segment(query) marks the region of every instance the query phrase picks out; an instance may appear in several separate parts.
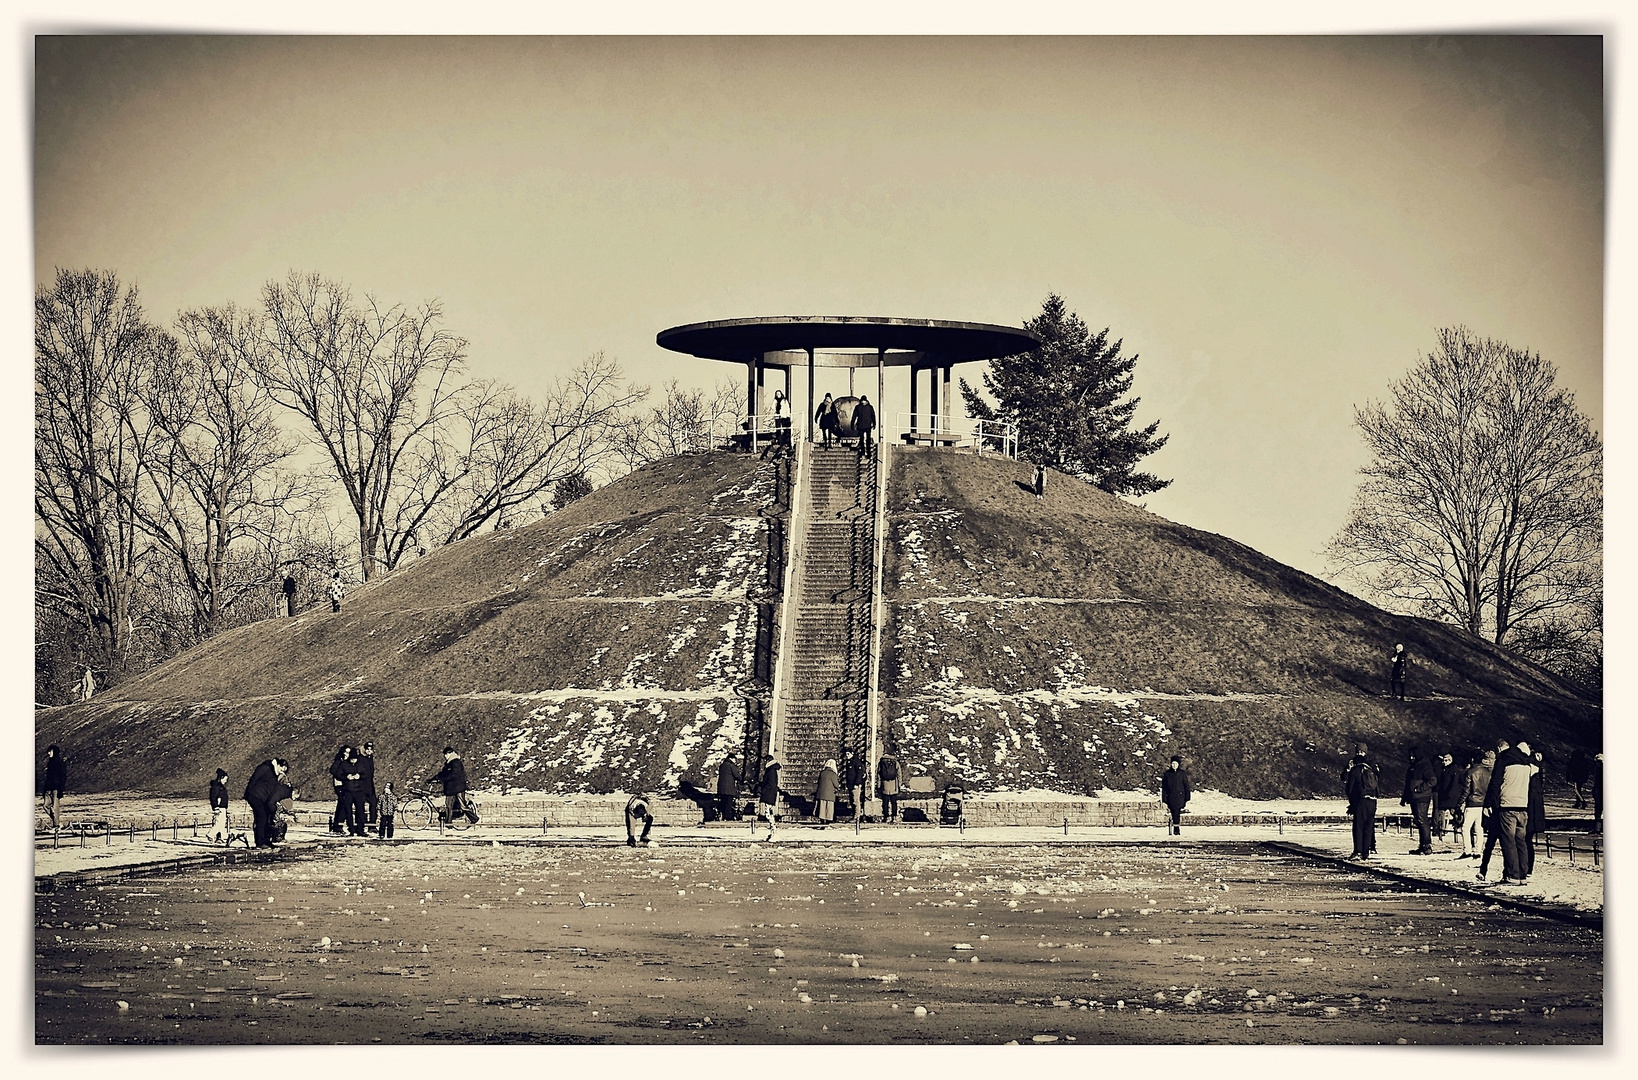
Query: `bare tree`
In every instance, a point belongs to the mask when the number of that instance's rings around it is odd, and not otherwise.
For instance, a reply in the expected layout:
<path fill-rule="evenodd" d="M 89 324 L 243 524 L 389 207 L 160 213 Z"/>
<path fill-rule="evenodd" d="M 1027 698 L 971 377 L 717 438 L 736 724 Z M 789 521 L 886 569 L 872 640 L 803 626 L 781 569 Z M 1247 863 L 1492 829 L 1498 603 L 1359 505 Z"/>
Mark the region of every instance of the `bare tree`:
<path fill-rule="evenodd" d="M 37 564 L 50 570 L 36 576 L 37 603 L 60 610 L 67 624 L 84 627 L 88 664 L 101 668 L 104 685 L 118 679 L 128 662 L 132 592 L 148 549 L 137 523 L 137 488 L 143 477 L 152 432 L 139 393 L 152 371 L 161 335 L 146 320 L 134 287 L 124 288 L 112 272 L 59 270 L 53 284 L 38 289 L 35 302 L 35 537 Z"/>
<path fill-rule="evenodd" d="M 273 569 L 266 553 L 275 550 L 292 520 L 315 501 L 310 481 L 283 467 L 296 448 L 275 422 L 273 396 L 254 379 L 253 361 L 260 346 L 259 318 L 231 306 L 180 313 L 169 347 L 159 351 L 154 373 L 142 393 L 155 430 L 139 513 L 140 522 L 175 564 L 175 574 L 191 601 L 193 624 L 186 636 L 189 644 L 209 634 L 221 625 L 224 612 L 250 590 L 266 590 Z"/>
<path fill-rule="evenodd" d="M 1356 409 L 1356 421 L 1372 454 L 1348 521 L 1327 549 L 1331 563 L 1386 603 L 1410 606 L 1503 645 L 1513 630 L 1601 606 L 1602 446 L 1569 392 L 1556 385 L 1556 369 L 1541 356 L 1455 328 L 1440 330 L 1438 350 L 1390 388 L 1391 401 Z"/>
<path fill-rule="evenodd" d="M 346 286 L 314 275 L 291 274 L 284 283 L 268 282 L 262 293 L 267 320 L 266 349 L 255 354 L 256 374 L 278 402 L 304 417 L 314 440 L 328 456 L 356 518 L 361 568 L 366 581 L 391 564 L 392 556 L 385 543 L 389 528 L 399 528 L 408 506 L 433 506 L 457 480 L 460 470 L 451 466 L 443 428 L 460 414 L 470 392 L 464 377 L 465 340 L 443 330 L 441 306 L 431 301 L 412 310 L 399 305 L 384 307 L 371 296 L 356 304 Z"/>
<path fill-rule="evenodd" d="M 664 386 L 665 396 L 659 405 L 632 413 L 625 422 L 619 442 L 619 456 L 629 470 L 653 461 L 713 449 L 713 440 L 731 432 L 731 420 L 738 415 L 744 386 L 731 379 L 722 380 L 710 391 L 683 388 L 675 378 Z"/>
<path fill-rule="evenodd" d="M 591 473 L 616 455 L 628 409 L 647 394 L 646 388 L 627 386 L 617 362 L 598 352 L 553 384 L 542 402 L 533 401 L 498 383 L 475 384 L 461 406 L 457 421 L 451 424 L 451 443 L 458 436 L 464 451 L 458 457 L 448 452 L 425 463 L 432 481 L 424 485 L 425 492 L 447 491 L 441 511 L 432 499 L 403 503 L 402 515 L 388 531 L 388 563 L 395 566 L 417 534 L 430 531 L 440 542 L 453 542 L 507 519 L 519 508 L 535 502 L 567 476 Z"/>

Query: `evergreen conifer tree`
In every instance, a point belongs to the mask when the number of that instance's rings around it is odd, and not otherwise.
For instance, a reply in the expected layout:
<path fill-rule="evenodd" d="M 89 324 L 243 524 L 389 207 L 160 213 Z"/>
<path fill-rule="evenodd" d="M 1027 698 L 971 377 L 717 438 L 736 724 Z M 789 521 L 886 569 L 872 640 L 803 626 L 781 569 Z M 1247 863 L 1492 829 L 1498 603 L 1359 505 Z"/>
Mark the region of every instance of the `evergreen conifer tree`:
<path fill-rule="evenodd" d="M 1020 459 L 1053 466 L 1117 495 L 1141 495 L 1163 489 L 1172 482 L 1135 469 L 1140 460 L 1164 446 L 1169 436 L 1156 434 L 1159 420 L 1138 431 L 1130 427 L 1140 397 L 1129 397 L 1137 355 L 1121 356 L 1122 341 L 1108 342 L 1108 327 L 1094 335 L 1056 292 L 1044 300 L 1041 313 L 1023 325 L 1042 341 L 1034 350 L 991 361 L 983 376 L 984 389 L 997 401 L 994 407 L 964 379 L 959 383 L 969 417 L 1016 423 Z"/>

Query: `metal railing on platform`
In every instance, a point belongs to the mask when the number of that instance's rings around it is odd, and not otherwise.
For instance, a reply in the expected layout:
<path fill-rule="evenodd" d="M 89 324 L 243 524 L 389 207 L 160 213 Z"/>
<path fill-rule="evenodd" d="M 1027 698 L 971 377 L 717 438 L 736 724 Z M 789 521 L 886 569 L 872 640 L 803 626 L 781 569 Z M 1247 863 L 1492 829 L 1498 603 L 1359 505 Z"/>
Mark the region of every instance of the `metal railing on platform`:
<path fill-rule="evenodd" d="M 905 443 L 952 447 L 972 448 L 981 454 L 988 452 L 1015 459 L 1017 455 L 1017 426 L 1010 422 L 902 412 L 897 414 L 899 437 Z"/>

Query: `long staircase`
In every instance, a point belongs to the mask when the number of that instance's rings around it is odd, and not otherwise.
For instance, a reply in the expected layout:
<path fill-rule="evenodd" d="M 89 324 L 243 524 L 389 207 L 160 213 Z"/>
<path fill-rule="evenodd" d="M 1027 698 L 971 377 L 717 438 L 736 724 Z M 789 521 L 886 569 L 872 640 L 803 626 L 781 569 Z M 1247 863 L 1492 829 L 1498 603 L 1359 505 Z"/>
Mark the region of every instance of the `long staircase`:
<path fill-rule="evenodd" d="M 807 445 L 795 494 L 801 505 L 795 525 L 794 570 L 781 637 L 781 677 L 776 706 L 777 749 L 782 762 L 781 786 L 793 795 L 810 796 L 826 759 L 835 758 L 843 775 L 851 754 L 870 762 L 872 671 L 871 654 L 875 638 L 873 614 L 877 578 L 878 456 L 863 456 L 851 449 Z"/>

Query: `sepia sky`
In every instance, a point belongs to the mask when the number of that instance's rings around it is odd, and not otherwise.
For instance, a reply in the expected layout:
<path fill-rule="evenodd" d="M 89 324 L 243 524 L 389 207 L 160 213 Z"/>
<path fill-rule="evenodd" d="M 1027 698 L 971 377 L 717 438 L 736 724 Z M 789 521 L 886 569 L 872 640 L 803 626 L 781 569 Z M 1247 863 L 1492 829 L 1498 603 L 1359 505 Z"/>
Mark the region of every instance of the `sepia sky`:
<path fill-rule="evenodd" d="M 1602 430 L 1604 144 L 1602 44 L 1595 38 L 1418 37 L 1242 38 L 338 38 L 191 36 L 39 39 L 35 59 L 34 203 L 36 279 L 48 281 L 57 267 L 107 267 L 138 285 L 151 316 L 166 322 L 185 306 L 255 301 L 260 283 L 293 269 L 319 271 L 389 301 L 442 300 L 450 329 L 469 339 L 472 370 L 536 393 L 590 352 L 607 351 L 638 381 L 708 385 L 736 369 L 661 351 L 653 336 L 674 323 L 763 315 L 852 314 L 1021 323 L 1055 290 L 1095 329 L 1107 326 L 1138 356 L 1139 423 L 1158 419 L 1172 441 L 1145 466 L 1176 483 L 1146 500 L 1150 509 L 1319 574 L 1324 543 L 1342 524 L 1364 455 L 1351 415 L 1433 347 L 1436 329 L 1455 322 L 1543 353 Z M 889 386 L 886 413 L 904 409 L 903 375 Z M 956 369 L 976 383 L 980 364 Z"/>

